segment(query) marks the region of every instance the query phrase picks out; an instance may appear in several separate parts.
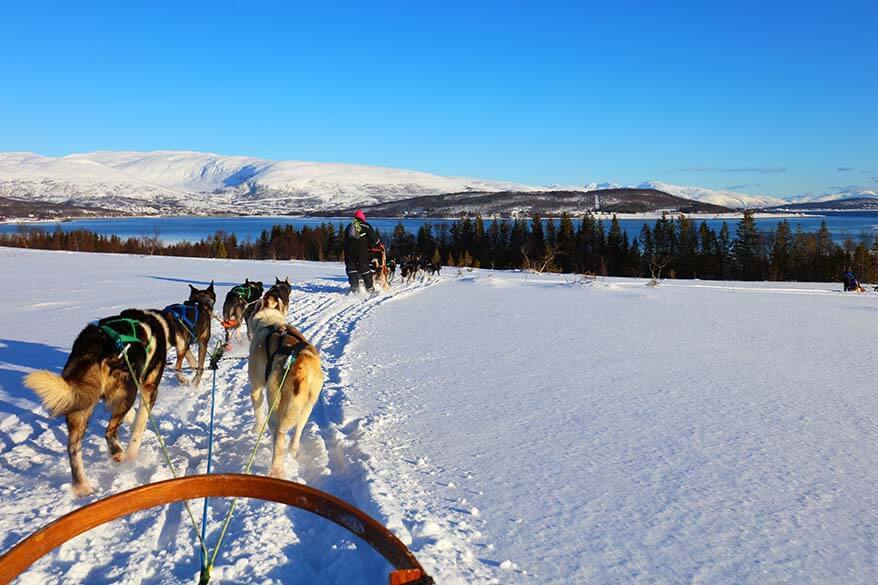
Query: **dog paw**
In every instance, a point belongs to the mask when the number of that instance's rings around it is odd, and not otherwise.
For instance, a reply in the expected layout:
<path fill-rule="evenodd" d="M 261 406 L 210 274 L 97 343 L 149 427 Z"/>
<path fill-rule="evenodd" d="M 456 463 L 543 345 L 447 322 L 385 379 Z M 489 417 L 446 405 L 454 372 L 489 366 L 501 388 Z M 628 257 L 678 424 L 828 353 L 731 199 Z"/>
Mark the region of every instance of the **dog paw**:
<path fill-rule="evenodd" d="M 263 430 L 264 421 L 262 420 L 257 420 L 254 424 L 252 430 L 253 434 L 260 435 Z"/>
<path fill-rule="evenodd" d="M 280 479 L 284 479 L 284 472 L 282 467 L 275 467 L 273 466 L 269 472 L 269 476 L 272 477 Z"/>
<path fill-rule="evenodd" d="M 124 455 L 124 461 L 132 461 L 136 460 L 139 454 L 139 448 L 129 448 Z"/>
<path fill-rule="evenodd" d="M 75 497 L 79 498 L 88 496 L 94 493 L 94 491 L 88 482 L 84 482 L 79 484 L 73 484 L 72 489 Z"/>
<path fill-rule="evenodd" d="M 125 458 L 122 451 L 120 449 L 120 451 L 113 453 L 112 456 L 113 461 L 117 463 L 121 463 Z"/>

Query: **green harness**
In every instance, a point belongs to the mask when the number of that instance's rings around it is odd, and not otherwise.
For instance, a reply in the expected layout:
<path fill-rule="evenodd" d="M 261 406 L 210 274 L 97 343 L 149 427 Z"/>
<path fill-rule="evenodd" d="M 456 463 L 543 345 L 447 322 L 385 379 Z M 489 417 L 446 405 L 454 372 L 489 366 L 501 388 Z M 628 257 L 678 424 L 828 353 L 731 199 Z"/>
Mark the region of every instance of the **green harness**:
<path fill-rule="evenodd" d="M 123 352 L 132 344 L 136 344 L 144 346 L 146 353 L 149 354 L 153 345 L 153 339 L 145 344 L 137 335 L 137 329 L 141 322 L 130 318 L 120 317 L 109 320 L 98 327 L 113 340 L 117 348 Z M 117 325 L 118 329 L 111 326 L 112 325 Z"/>
<path fill-rule="evenodd" d="M 242 298 L 245 302 L 249 302 L 255 290 L 251 287 L 243 285 L 237 285 L 231 289 L 231 292 Z"/>

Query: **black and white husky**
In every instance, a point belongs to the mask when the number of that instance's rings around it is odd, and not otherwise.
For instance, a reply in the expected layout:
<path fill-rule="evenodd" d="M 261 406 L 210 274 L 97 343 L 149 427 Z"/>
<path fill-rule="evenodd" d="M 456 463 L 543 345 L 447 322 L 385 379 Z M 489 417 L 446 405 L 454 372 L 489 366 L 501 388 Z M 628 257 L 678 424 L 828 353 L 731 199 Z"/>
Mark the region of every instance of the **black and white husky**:
<path fill-rule="evenodd" d="M 105 434 L 111 457 L 117 462 L 123 460 L 123 451 L 117 437 L 118 428 L 133 406 L 138 393 L 138 384 L 142 393 L 141 406 L 132 430 L 130 442 L 125 458 L 133 459 L 137 456 L 147 418 L 144 399 L 150 409 L 155 403 L 158 387 L 165 366 L 168 326 L 161 317 L 146 311 L 129 309 L 116 316 L 107 317 L 85 327 L 77 337 L 67 361 L 60 375 L 49 371 L 37 371 L 26 376 L 23 383 L 36 393 L 53 416 L 65 416 L 68 429 L 68 453 L 71 470 L 73 491 L 78 496 L 87 496 L 93 491 L 86 476 L 82 458 L 82 440 L 94 408 L 100 400 L 104 401 L 111 415 Z"/>
<path fill-rule="evenodd" d="M 188 362 L 189 366 L 197 369 L 192 383 L 197 386 L 201 381 L 211 333 L 211 324 L 216 297 L 213 280 L 206 289 L 200 290 L 189 284 L 190 295 L 188 300 L 178 304 L 170 305 L 161 310 L 152 310 L 147 312 L 157 317 L 161 316 L 166 325 L 168 343 L 175 348 L 177 356 L 175 370 L 178 381 L 183 384 L 189 383 L 181 372 L 184 359 Z M 197 367 L 190 347 L 193 343 L 197 343 L 199 351 Z"/>

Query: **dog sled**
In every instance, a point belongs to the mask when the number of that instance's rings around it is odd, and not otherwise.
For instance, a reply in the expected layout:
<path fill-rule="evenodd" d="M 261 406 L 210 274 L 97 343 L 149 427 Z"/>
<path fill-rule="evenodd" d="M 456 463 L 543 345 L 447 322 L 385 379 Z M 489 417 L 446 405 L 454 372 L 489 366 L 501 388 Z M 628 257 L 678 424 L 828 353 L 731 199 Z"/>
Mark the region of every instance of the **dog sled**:
<path fill-rule="evenodd" d="M 389 585 L 433 585 L 434 583 L 408 548 L 389 530 L 374 519 L 355 507 L 327 493 L 292 481 L 246 474 L 212 474 L 182 477 L 136 487 L 94 502 L 65 515 L 25 538 L 0 557 L 0 585 L 5 585 L 20 575 L 39 559 L 57 547 L 79 535 L 113 520 L 147 509 L 192 499 L 223 497 L 241 497 L 286 504 L 315 514 L 344 528 L 367 543 L 394 567 L 388 578 Z"/>

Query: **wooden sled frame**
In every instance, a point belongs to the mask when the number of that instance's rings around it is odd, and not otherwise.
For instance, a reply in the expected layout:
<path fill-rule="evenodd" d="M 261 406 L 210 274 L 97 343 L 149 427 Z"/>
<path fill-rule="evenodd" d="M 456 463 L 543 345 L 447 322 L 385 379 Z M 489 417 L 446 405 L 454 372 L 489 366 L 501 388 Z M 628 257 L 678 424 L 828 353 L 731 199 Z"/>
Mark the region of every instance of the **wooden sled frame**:
<path fill-rule="evenodd" d="M 213 474 L 183 477 L 140 486 L 94 502 L 67 514 L 45 526 L 24 539 L 0 557 L 0 585 L 9 583 L 47 553 L 71 539 L 107 522 L 150 508 L 186 500 L 210 497 L 244 497 L 290 505 L 313 513 L 337 524 L 364 540 L 395 568 L 389 578 L 390 585 L 426 585 L 434 583 L 410 551 L 393 533 L 362 511 L 329 494 L 295 482 L 261 476 L 238 474 Z"/>

